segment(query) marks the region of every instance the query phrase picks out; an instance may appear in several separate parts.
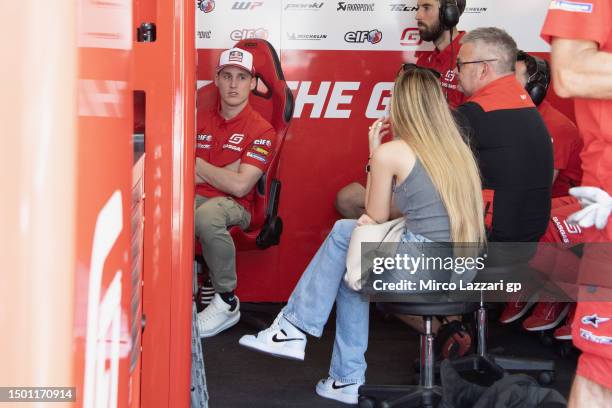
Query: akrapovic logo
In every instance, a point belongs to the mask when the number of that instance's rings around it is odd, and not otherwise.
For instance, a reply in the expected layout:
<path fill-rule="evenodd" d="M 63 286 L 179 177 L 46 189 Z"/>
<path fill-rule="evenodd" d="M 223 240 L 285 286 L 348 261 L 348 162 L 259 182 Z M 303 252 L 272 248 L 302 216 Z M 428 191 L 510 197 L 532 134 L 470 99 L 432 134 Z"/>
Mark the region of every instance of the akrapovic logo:
<path fill-rule="evenodd" d="M 414 12 L 418 11 L 418 7 L 415 5 L 411 5 L 400 3 L 394 3 L 396 4 L 391 4 L 389 5 L 390 9 L 390 11 L 395 12 Z"/>
<path fill-rule="evenodd" d="M 253 38 L 266 39 L 268 38 L 269 34 L 267 30 L 263 28 L 256 29 L 239 29 L 233 30 L 230 34 L 230 39 L 234 41 L 239 41 L 243 39 Z"/>
<path fill-rule="evenodd" d="M 237 1 L 236 3 L 235 1 L 232 7 L 232 10 L 253 10 L 263 5 L 263 2 L 260 1 L 254 2 Z"/>
<path fill-rule="evenodd" d="M 346 42 L 353 43 L 363 43 L 368 42 L 372 44 L 378 44 L 382 39 L 382 32 L 377 29 L 366 31 L 350 31 L 345 34 L 344 39 Z"/>
<path fill-rule="evenodd" d="M 324 2 L 316 2 L 312 3 L 289 3 L 285 5 L 285 10 L 288 11 L 317 11 L 323 8 Z"/>
<path fill-rule="evenodd" d="M 356 3 L 338 2 L 337 11 L 360 12 L 374 12 L 374 3 Z"/>
<path fill-rule="evenodd" d="M 323 40 L 327 38 L 326 34 L 305 33 L 305 34 L 301 33 L 297 33 L 291 32 L 293 33 L 287 33 L 287 36 L 288 40 L 296 41 L 303 40 L 311 40 L 318 41 Z"/>

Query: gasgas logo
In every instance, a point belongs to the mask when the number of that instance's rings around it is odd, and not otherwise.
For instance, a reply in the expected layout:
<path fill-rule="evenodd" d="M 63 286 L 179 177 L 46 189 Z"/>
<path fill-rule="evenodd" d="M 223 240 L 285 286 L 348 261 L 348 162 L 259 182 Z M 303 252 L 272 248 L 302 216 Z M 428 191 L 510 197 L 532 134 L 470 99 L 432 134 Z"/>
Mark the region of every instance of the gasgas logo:
<path fill-rule="evenodd" d="M 403 30 L 400 40 L 400 46 L 418 46 L 423 42 L 420 36 L 419 31 L 417 27 L 410 27 Z"/>
<path fill-rule="evenodd" d="M 344 39 L 346 42 L 353 43 L 363 43 L 368 42 L 372 44 L 378 44 L 382 39 L 382 32 L 376 28 L 372 30 L 364 31 L 350 31 L 345 34 Z"/>

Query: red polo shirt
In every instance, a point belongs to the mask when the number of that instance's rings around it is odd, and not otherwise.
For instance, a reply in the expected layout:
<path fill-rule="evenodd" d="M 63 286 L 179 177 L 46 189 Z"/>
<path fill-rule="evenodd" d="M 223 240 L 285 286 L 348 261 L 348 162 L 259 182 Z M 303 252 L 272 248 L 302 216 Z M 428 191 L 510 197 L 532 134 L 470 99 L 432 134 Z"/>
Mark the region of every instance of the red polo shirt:
<path fill-rule="evenodd" d="M 581 185 L 582 173 L 580 156 L 583 146 L 582 140 L 579 135 L 578 129 L 572 121 L 552 106 L 549 102 L 545 100 L 537 107 L 553 141 L 554 168 L 559 171 L 558 175 L 553 185 L 552 194 L 552 198 L 567 196 L 569 188 Z"/>
<path fill-rule="evenodd" d="M 458 88 L 458 77 L 453 71 L 456 66 L 457 55 L 461 46 L 460 41 L 466 32 L 462 31 L 453 39 L 452 46 L 449 45 L 441 51 L 436 48 L 433 52 L 417 52 L 417 65 L 434 69 L 441 73 L 440 81 L 444 92 L 448 95 L 447 98 L 449 105 L 454 108 L 464 103 L 467 98 Z"/>
<path fill-rule="evenodd" d="M 250 164 L 266 172 L 274 153 L 276 138 L 276 133 L 271 125 L 257 112 L 248 104 L 244 109 L 232 119 L 226 120 L 220 115 L 218 108 L 197 113 L 196 156 L 201 158 L 218 167 L 224 167 L 238 160 L 243 164 Z M 206 197 L 230 196 L 247 210 L 251 211 L 255 190 L 255 186 L 245 197 L 239 198 L 217 189 L 207 183 L 198 183 L 196 187 L 196 194 Z"/>

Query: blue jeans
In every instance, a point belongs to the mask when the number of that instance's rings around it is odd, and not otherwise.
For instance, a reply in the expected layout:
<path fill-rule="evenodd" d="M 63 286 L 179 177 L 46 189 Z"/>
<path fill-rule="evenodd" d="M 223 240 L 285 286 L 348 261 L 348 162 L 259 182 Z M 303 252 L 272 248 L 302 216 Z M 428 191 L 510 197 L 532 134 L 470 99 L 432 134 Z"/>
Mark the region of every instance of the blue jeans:
<path fill-rule="evenodd" d="M 334 379 L 343 383 L 365 383 L 365 373 L 367 365 L 365 359 L 368 342 L 369 318 L 369 302 L 358 292 L 354 291 L 347 286 L 343 279 L 346 269 L 346 258 L 352 232 L 357 224 L 356 220 L 344 219 L 336 222 L 333 228 L 307 267 L 292 293 L 287 304 L 281 311 L 284 318 L 305 332 L 316 337 L 320 337 L 335 301 L 336 304 L 336 332 L 329 375 Z M 420 235 L 405 231 L 401 239 L 402 242 L 432 242 Z"/>
<path fill-rule="evenodd" d="M 366 367 L 365 354 L 368 343 L 369 315 L 369 302 L 359 293 L 350 289 L 343 280 L 346 268 L 346 257 L 352 232 L 357 224 L 356 220 L 338 220 L 335 225 L 305 270 L 290 297 L 287 304 L 281 312 L 284 318 L 308 334 L 320 337 L 335 301 L 336 304 L 336 332 L 329 375 L 335 380 L 345 383 L 364 383 Z"/>

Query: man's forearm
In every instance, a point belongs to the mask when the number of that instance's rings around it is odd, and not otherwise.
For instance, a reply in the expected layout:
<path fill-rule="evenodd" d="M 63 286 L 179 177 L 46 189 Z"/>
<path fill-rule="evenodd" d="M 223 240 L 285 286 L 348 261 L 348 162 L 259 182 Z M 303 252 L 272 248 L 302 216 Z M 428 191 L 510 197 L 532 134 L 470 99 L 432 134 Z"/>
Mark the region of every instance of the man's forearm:
<path fill-rule="evenodd" d="M 246 183 L 238 172 L 233 170 L 233 167 L 237 167 L 233 163 L 225 168 L 217 167 L 200 159 L 196 160 L 196 169 L 197 173 L 204 181 L 222 192 L 238 197 L 244 196 L 248 191 Z"/>
<path fill-rule="evenodd" d="M 552 43 L 552 67 L 555 90 L 559 96 L 564 97 L 592 98 L 601 99 L 612 99 L 612 53 L 601 51 L 597 48 L 597 44 L 592 42 L 557 38 Z"/>

